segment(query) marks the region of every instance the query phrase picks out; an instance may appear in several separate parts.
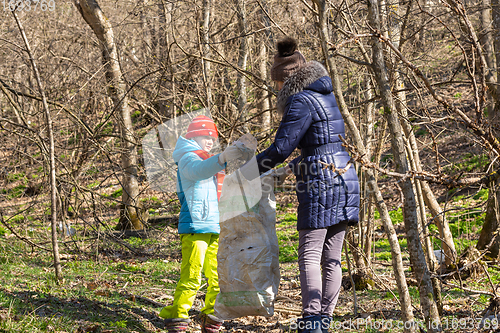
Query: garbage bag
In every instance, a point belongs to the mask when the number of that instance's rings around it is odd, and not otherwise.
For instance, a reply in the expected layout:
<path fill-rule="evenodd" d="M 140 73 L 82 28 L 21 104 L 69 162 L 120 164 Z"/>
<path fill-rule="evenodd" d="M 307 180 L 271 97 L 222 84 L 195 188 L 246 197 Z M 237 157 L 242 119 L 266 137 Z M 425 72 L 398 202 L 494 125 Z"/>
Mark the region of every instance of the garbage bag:
<path fill-rule="evenodd" d="M 274 194 L 274 178 L 269 172 L 252 180 L 247 180 L 239 170 L 225 178 L 219 205 L 221 230 L 219 239 L 218 262 L 218 272 L 220 292 L 217 297 L 215 305 L 215 316 L 225 320 L 246 316 L 262 316 L 269 317 L 274 315 L 274 301 L 278 291 L 280 278 L 278 253 L 279 249 L 275 226 L 276 220 L 276 204 Z"/>

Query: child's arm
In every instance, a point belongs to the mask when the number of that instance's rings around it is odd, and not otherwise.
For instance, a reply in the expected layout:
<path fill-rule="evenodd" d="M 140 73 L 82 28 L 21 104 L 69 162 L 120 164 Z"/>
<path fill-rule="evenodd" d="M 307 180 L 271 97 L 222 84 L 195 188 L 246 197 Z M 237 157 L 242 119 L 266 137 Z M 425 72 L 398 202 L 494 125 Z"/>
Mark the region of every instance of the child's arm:
<path fill-rule="evenodd" d="M 204 160 L 194 153 L 186 153 L 180 160 L 178 164 L 179 171 L 183 177 L 190 180 L 197 181 L 209 178 L 213 176 L 220 171 L 224 169 L 225 165 L 221 166 L 218 162 L 218 156 L 220 155 L 215 155 L 205 160 Z"/>

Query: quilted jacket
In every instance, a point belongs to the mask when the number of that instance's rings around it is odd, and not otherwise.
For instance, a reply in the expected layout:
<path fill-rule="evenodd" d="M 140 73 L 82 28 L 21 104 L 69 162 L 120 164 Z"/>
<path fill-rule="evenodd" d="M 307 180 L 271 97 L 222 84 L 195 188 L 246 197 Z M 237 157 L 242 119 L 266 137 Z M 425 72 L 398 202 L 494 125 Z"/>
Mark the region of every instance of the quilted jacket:
<path fill-rule="evenodd" d="M 325 68 L 320 63 L 313 61 L 301 67 L 286 80 L 278 95 L 277 106 L 278 110 L 283 116 L 273 144 L 257 156 L 259 171 L 263 173 L 281 163 L 297 148 L 301 149 L 301 156 L 289 164 L 294 172 L 297 182 L 296 190 L 298 202 L 297 230 L 324 228 L 340 223 L 356 224 L 359 219 L 359 181 L 353 164 L 342 176 L 326 168 L 319 161 L 329 164 L 333 163 L 337 169 L 346 167 L 350 157 L 341 145 L 340 135 L 345 138 L 344 122 L 334 97 L 332 83 Z"/>
<path fill-rule="evenodd" d="M 177 192 L 181 205 L 181 210 L 179 218 L 178 232 L 181 234 L 194 233 L 214 233 L 219 234 L 220 230 L 216 180 L 214 175 L 225 167 L 218 164 L 218 155 L 213 156 L 205 160 L 198 156 L 194 151 L 201 149 L 196 141 L 179 137 L 173 155 L 174 162 L 178 165 L 177 178 Z"/>

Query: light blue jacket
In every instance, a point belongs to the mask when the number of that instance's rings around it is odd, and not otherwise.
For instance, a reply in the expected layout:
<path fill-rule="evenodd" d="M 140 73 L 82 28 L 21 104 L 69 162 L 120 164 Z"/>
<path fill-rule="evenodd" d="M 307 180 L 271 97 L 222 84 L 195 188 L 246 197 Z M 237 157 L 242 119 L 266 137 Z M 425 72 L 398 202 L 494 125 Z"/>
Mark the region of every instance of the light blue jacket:
<path fill-rule="evenodd" d="M 218 155 L 213 156 L 205 160 L 198 156 L 194 151 L 201 149 L 196 141 L 187 139 L 183 137 L 179 137 L 173 155 L 174 162 L 178 165 L 177 178 L 177 192 L 181 205 L 181 210 L 179 218 L 178 232 L 181 234 L 196 233 L 214 233 L 219 234 L 220 230 L 217 191 L 217 181 L 215 175 L 225 167 L 218 164 Z"/>

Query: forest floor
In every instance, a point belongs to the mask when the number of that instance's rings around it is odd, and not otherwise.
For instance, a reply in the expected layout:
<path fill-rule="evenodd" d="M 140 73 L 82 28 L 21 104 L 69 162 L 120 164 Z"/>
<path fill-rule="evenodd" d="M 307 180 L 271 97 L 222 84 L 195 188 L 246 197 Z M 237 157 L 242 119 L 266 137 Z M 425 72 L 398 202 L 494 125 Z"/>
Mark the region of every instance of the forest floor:
<path fill-rule="evenodd" d="M 158 316 L 161 306 L 171 302 L 180 267 L 180 244 L 172 220 L 151 226 L 148 238 L 131 237 L 113 241 L 90 231 L 83 238 L 81 229 L 73 238 L 62 239 L 64 281 L 58 284 L 54 280 L 51 253 L 35 248 L 20 240 L 8 230 L 3 230 L 0 242 L 0 332 L 163 332 L 162 322 Z M 372 264 L 374 286 L 366 290 L 356 291 L 356 301 L 352 289 L 342 289 L 332 325 L 332 332 L 402 332 L 400 306 L 397 299 L 397 290 L 391 264 L 390 248 L 382 230 L 377 226 L 374 237 L 375 243 Z M 280 244 L 280 262 L 281 282 L 273 316 L 269 318 L 259 317 L 245 317 L 225 322 L 223 332 L 291 332 L 291 324 L 301 315 L 301 298 L 296 248 L 297 240 L 294 194 L 279 193 L 277 234 Z M 482 274 L 462 281 L 463 286 L 477 292 L 467 292 L 455 287 L 443 285 L 442 293 L 444 302 L 443 324 L 447 332 L 465 332 L 494 331 L 490 329 L 476 329 L 491 298 L 481 292 L 492 292 L 488 278 L 495 286 L 500 280 L 500 266 L 490 262 L 487 269 L 489 276 Z M 400 209 L 395 209 L 391 211 L 398 232 L 417 323 L 421 324 L 423 319 L 419 306 L 418 288 L 412 282 Z M 197 316 L 202 307 L 206 285 L 205 280 L 190 313 L 193 320 L 190 326 L 190 332 L 200 332 Z M 35 229 L 27 227 L 20 235 L 40 244 Z M 477 235 L 462 233 L 458 241 L 460 251 Z M 476 195 L 458 203 L 473 207 L 485 198 Z M 349 276 L 345 255 L 342 260 L 344 279 Z M 40 245 L 50 247 L 50 243 Z M 354 315 L 355 301 L 357 310 Z"/>

